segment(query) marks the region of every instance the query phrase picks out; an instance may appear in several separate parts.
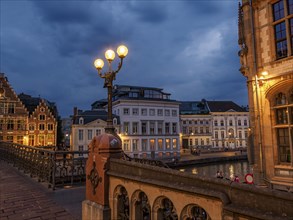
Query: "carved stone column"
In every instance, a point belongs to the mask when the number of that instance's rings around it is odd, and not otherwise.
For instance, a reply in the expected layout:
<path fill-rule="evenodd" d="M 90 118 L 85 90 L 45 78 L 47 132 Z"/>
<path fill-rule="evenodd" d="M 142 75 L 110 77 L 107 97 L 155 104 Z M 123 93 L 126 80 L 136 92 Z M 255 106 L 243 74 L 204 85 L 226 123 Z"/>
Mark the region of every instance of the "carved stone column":
<path fill-rule="evenodd" d="M 83 201 L 82 206 L 82 220 L 92 220 L 96 219 L 103 220 L 111 220 L 111 211 L 109 207 L 109 177 L 107 173 L 110 158 L 121 158 L 123 155 L 121 145 L 121 141 L 119 137 L 111 134 L 106 133 L 99 136 L 94 137 L 90 144 L 89 149 L 89 154 L 86 166 L 86 200 Z"/>

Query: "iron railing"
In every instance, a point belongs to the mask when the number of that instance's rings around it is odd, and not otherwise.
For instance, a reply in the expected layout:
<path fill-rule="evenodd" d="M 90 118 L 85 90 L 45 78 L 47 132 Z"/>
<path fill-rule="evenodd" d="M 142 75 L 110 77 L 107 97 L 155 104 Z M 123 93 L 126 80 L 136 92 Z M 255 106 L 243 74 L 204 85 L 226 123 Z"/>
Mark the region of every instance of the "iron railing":
<path fill-rule="evenodd" d="M 39 147 L 32 147 L 14 143 L 0 142 L 0 159 L 12 164 L 20 170 L 34 178 L 37 178 L 38 181 L 47 183 L 49 188 L 55 189 L 57 187 L 61 187 L 77 185 L 81 185 L 85 183 L 86 179 L 86 162 L 88 155 L 88 151 L 55 151 L 51 149 Z"/>

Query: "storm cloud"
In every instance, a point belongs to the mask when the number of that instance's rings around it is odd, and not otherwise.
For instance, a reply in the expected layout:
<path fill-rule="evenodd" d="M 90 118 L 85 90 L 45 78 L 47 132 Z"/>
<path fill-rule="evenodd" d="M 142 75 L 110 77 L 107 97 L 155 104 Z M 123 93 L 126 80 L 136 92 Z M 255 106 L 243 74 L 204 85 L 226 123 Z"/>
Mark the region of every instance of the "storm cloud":
<path fill-rule="evenodd" d="M 103 80 L 99 78 L 92 62 L 98 57 L 104 57 L 104 51 L 110 47 L 114 49 L 121 43 L 127 45 L 129 49 L 129 54 L 126 58 L 122 70 L 118 73 L 115 84 L 158 87 L 172 94 L 171 98 L 179 101 L 207 99 L 212 100 L 231 100 L 241 105 L 247 105 L 247 93 L 245 79 L 238 70 L 239 66 L 237 36 L 237 12 L 238 2 L 233 0 L 199 1 L 195 0 L 183 1 L 178 0 L 144 1 L 136 0 L 108 1 L 72 1 L 67 0 L 57 1 L 0 1 L 0 25 L 0 71 L 6 74 L 12 86 L 18 94 L 22 92 L 35 96 L 40 96 L 56 103 L 61 116 L 67 117 L 71 114 L 74 106 L 83 109 L 90 109 L 90 105 L 95 101 L 106 97 L 106 91 L 103 87 Z"/>

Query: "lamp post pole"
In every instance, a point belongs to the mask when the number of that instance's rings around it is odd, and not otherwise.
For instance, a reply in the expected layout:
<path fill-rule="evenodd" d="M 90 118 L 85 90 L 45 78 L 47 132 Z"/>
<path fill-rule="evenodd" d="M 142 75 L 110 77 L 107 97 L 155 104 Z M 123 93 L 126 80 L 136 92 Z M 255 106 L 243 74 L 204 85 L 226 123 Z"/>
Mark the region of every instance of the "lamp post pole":
<path fill-rule="evenodd" d="M 104 73 L 102 73 L 102 69 L 104 65 L 104 61 L 101 59 L 97 59 L 94 61 L 94 65 L 98 71 L 98 75 L 105 80 L 104 83 L 104 88 L 108 87 L 107 88 L 108 96 L 107 98 L 108 102 L 107 123 L 107 128 L 106 126 L 105 130 L 106 133 L 115 134 L 115 129 L 113 125 L 112 104 L 112 99 L 113 93 L 112 95 L 113 86 L 113 82 L 115 79 L 117 74 L 120 70 L 122 68 L 123 60 L 126 56 L 128 54 L 128 50 L 126 46 L 122 45 L 117 48 L 117 53 L 120 59 L 117 70 L 112 70 L 112 61 L 114 60 L 115 56 L 115 52 L 112 50 L 108 50 L 105 52 L 105 56 L 108 62 L 108 69 L 109 70 Z"/>

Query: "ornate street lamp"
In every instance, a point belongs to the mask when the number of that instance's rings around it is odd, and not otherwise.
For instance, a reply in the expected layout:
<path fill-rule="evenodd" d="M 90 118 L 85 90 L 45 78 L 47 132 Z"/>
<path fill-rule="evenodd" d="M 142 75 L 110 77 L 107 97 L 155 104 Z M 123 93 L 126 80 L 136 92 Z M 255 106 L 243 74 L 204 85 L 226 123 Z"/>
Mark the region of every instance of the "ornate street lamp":
<path fill-rule="evenodd" d="M 117 49 L 117 53 L 120 59 L 117 70 L 112 70 L 112 61 L 114 60 L 115 56 L 115 52 L 112 50 L 107 50 L 105 53 L 105 58 L 107 59 L 108 63 L 108 69 L 109 70 L 104 73 L 102 73 L 102 69 L 104 65 L 104 61 L 101 59 L 97 59 L 94 61 L 94 65 L 97 70 L 100 77 L 105 79 L 104 86 L 105 89 L 107 86 L 108 92 L 108 110 L 107 125 L 106 130 L 105 128 L 106 133 L 115 134 L 115 129 L 113 125 L 112 106 L 112 98 L 113 80 L 115 80 L 116 76 L 116 75 L 120 70 L 122 66 L 123 62 L 123 60 L 126 56 L 128 54 L 128 50 L 126 46 L 122 45 L 120 45 Z"/>

